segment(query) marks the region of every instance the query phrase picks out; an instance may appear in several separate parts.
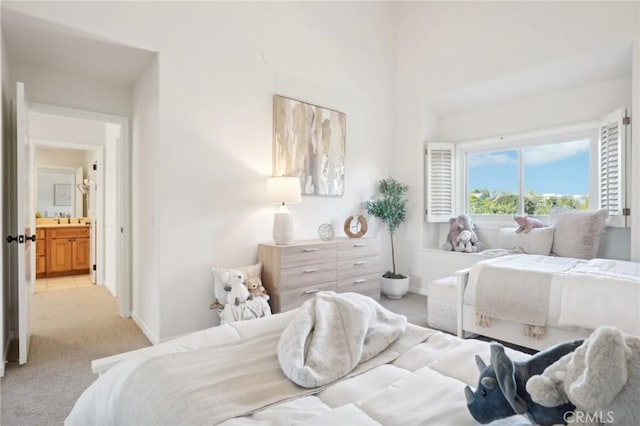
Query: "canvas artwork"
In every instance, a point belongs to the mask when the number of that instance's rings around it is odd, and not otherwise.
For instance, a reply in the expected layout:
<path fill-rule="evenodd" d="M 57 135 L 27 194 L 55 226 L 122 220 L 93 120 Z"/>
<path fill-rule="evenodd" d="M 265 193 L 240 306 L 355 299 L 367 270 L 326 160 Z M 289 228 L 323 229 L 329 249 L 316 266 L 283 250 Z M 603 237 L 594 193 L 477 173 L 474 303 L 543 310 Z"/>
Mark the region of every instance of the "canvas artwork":
<path fill-rule="evenodd" d="M 71 184 L 54 184 L 54 205 L 59 206 L 71 206 Z"/>
<path fill-rule="evenodd" d="M 346 117 L 344 113 L 280 96 L 274 95 L 274 139 L 273 146 L 274 176 L 296 176 L 300 178 L 303 195 L 343 196 L 344 191 L 346 129 Z"/>

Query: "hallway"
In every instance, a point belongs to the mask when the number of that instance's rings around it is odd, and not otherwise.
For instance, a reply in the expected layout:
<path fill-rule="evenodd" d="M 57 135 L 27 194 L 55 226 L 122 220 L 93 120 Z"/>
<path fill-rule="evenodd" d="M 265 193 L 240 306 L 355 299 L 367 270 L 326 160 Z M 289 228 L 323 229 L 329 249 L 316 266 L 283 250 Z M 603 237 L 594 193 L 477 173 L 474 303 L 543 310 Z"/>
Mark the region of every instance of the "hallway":
<path fill-rule="evenodd" d="M 35 293 L 31 300 L 32 335 L 28 363 L 20 367 L 16 361 L 7 363 L 6 373 L 0 384 L 0 424 L 7 426 L 24 425 L 61 425 L 82 392 L 96 377 L 91 371 L 90 362 L 95 359 L 151 345 L 131 319 L 118 317 L 118 300 L 113 298 L 105 288 L 100 286 L 86 286 Z"/>

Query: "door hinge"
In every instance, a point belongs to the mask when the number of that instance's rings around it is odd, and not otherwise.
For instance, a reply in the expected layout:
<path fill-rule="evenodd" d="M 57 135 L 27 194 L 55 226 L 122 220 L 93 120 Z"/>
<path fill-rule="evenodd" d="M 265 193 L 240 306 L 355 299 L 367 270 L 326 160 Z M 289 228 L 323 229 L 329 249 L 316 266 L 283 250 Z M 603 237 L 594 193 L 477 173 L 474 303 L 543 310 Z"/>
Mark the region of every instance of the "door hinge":
<path fill-rule="evenodd" d="M 93 264 L 92 266 L 92 270 L 95 271 L 97 270 L 96 265 L 97 264 Z"/>
<path fill-rule="evenodd" d="M 622 211 L 622 215 L 625 216 L 629 216 L 631 215 L 631 211 L 630 208 L 623 208 Z"/>
<path fill-rule="evenodd" d="M 631 122 L 631 118 L 629 116 L 625 116 L 624 118 L 623 116 L 622 123 L 624 125 L 629 125 Z"/>
<path fill-rule="evenodd" d="M 97 163 L 95 163 L 92 165 L 92 169 L 95 171 L 97 171 L 98 168 Z"/>

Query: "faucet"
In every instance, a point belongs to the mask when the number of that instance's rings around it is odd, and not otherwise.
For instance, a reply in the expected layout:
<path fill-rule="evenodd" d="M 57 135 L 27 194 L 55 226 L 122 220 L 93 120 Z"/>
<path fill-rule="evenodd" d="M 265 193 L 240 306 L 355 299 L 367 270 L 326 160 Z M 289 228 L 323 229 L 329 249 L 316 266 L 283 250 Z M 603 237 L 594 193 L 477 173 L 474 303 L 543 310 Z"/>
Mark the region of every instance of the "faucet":
<path fill-rule="evenodd" d="M 67 220 L 68 218 L 67 223 L 70 224 L 71 224 L 71 220 L 70 216 L 67 216 Z"/>

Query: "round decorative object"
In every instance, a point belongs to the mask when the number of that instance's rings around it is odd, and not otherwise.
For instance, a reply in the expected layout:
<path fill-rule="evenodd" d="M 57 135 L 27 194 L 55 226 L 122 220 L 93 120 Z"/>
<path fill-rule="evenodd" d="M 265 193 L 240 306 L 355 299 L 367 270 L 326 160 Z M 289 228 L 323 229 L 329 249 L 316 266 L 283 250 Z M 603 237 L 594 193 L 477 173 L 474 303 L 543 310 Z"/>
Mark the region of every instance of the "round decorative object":
<path fill-rule="evenodd" d="M 362 215 L 358 215 L 356 216 L 350 216 L 345 220 L 344 227 L 344 231 L 347 236 L 351 238 L 359 238 L 365 235 L 368 229 L 368 224 L 366 218 Z"/>
<path fill-rule="evenodd" d="M 321 224 L 318 229 L 318 234 L 321 239 L 325 241 L 328 241 L 335 237 L 335 232 L 334 228 L 331 224 L 325 223 L 326 224 Z"/>

